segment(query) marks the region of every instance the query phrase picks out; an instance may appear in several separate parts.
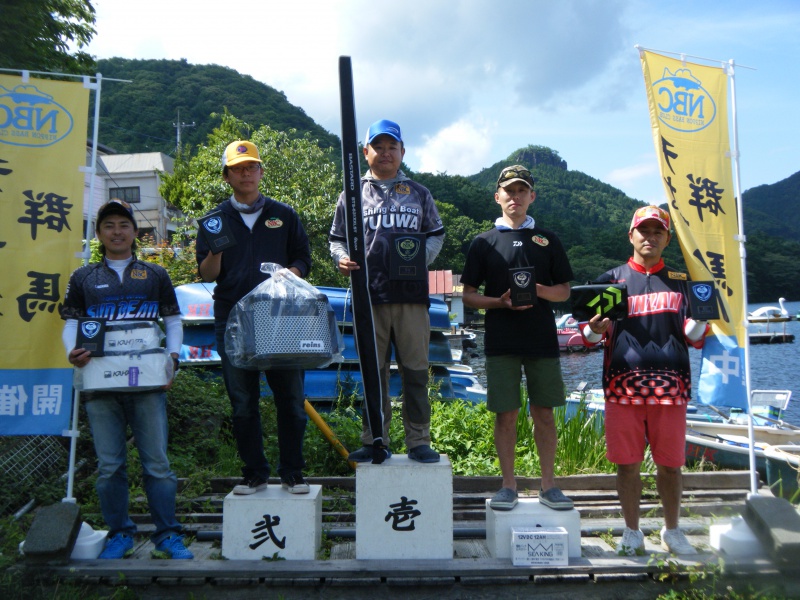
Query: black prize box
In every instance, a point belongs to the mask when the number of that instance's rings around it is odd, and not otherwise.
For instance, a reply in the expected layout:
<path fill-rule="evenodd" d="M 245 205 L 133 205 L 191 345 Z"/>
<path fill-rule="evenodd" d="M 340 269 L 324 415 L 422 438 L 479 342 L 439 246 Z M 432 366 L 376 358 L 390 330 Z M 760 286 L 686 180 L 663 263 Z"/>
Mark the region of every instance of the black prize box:
<path fill-rule="evenodd" d="M 80 317 L 78 320 L 78 326 L 76 342 L 76 348 L 88 350 L 95 357 L 100 357 L 104 356 L 104 348 L 106 321 L 106 318 Z"/>
<path fill-rule="evenodd" d="M 705 321 L 718 320 L 720 317 L 720 313 L 717 292 L 715 285 L 713 281 L 692 281 L 688 283 L 689 289 L 689 300 L 691 315 L 692 319 Z"/>
<path fill-rule="evenodd" d="M 509 268 L 509 284 L 511 293 L 510 295 L 512 306 L 520 306 L 535 305 L 537 300 L 535 270 L 534 267 L 522 267 L 518 268 Z"/>
<path fill-rule="evenodd" d="M 231 231 L 230 225 L 222 212 L 215 212 L 198 219 L 198 228 L 208 244 L 212 254 L 216 254 L 231 247 L 235 246 L 237 242 Z"/>
<path fill-rule="evenodd" d="M 390 279 L 405 281 L 423 281 L 427 279 L 425 235 L 416 233 L 396 234 L 391 237 L 390 248 Z"/>

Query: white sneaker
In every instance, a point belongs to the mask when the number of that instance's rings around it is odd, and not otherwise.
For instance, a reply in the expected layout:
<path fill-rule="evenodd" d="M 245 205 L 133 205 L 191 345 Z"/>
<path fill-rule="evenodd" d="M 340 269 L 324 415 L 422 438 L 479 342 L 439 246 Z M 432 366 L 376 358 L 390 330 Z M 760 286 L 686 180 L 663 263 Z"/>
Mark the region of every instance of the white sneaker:
<path fill-rule="evenodd" d="M 669 529 L 662 527 L 660 535 L 663 548 L 673 554 L 680 555 L 697 554 L 697 550 L 690 544 L 684 534 L 679 528 Z"/>
<path fill-rule="evenodd" d="M 257 476 L 254 476 L 249 478 L 245 478 L 232 489 L 234 495 L 249 495 L 268 488 L 267 481 Z"/>
<path fill-rule="evenodd" d="M 617 547 L 617 554 L 623 556 L 642 556 L 645 554 L 644 545 L 644 533 L 640 530 L 633 530 L 627 527 L 623 531 L 622 539 Z"/>

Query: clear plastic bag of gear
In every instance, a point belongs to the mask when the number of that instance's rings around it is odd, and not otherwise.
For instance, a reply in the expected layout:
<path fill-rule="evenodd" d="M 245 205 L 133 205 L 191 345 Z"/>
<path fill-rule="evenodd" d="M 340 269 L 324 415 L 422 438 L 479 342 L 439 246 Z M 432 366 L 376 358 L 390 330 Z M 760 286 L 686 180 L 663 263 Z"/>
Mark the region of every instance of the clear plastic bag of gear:
<path fill-rule="evenodd" d="M 240 300 L 230 314 L 225 332 L 225 351 L 232 363 L 239 368 L 254 370 L 262 370 L 274 368 L 300 368 L 304 369 L 321 368 L 343 360 L 344 340 L 338 328 L 333 310 L 327 296 L 289 270 L 273 263 L 262 263 L 261 271 L 272 275 Z"/>

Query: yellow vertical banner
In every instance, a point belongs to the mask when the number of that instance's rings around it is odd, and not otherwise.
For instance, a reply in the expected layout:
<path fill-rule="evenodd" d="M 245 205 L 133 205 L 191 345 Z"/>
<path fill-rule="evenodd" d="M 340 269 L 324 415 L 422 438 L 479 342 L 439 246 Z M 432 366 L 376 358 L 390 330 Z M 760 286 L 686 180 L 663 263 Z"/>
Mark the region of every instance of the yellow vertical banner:
<path fill-rule="evenodd" d="M 720 298 L 721 319 L 712 323 L 712 334 L 706 339 L 698 388 L 698 399 L 703 403 L 747 408 L 744 351 L 747 333 L 742 320 L 746 299 L 739 253 L 737 207 L 732 175 L 729 135 L 728 101 L 728 75 L 722 68 L 700 65 L 641 50 L 640 54 L 648 100 L 653 137 L 663 182 L 675 231 L 692 281 L 714 281 Z"/>
<path fill-rule="evenodd" d="M 72 373 L 61 340 L 63 325 L 59 312 L 70 273 L 80 264 L 76 254 L 82 250 L 84 177 L 81 167 L 86 164 L 87 121 L 89 91 L 81 83 L 0 75 L 0 263 L 3 275 L 0 281 L 0 337 L 3 341 L 3 358 L 0 362 L 0 435 L 61 434 L 69 426 L 72 398 Z"/>

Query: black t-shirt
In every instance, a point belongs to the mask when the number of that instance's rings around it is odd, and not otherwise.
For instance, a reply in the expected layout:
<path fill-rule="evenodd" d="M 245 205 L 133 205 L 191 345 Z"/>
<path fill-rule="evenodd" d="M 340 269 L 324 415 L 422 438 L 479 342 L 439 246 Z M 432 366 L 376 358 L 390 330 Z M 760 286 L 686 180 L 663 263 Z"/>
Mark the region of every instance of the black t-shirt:
<path fill-rule="evenodd" d="M 534 266 L 537 283 L 549 286 L 566 283 L 573 279 L 573 274 L 565 251 L 559 239 L 553 232 L 537 226 L 532 229 L 493 229 L 477 236 L 470 246 L 461 279 L 462 283 L 478 288 L 485 283 L 484 295 L 491 297 L 499 297 L 509 289 L 509 268 Z M 487 355 L 503 355 L 508 354 L 554 358 L 560 356 L 554 314 L 549 302 L 537 297 L 537 303 L 531 309 L 520 311 L 505 309 L 491 309 L 486 311 L 485 324 L 485 351 Z"/>

